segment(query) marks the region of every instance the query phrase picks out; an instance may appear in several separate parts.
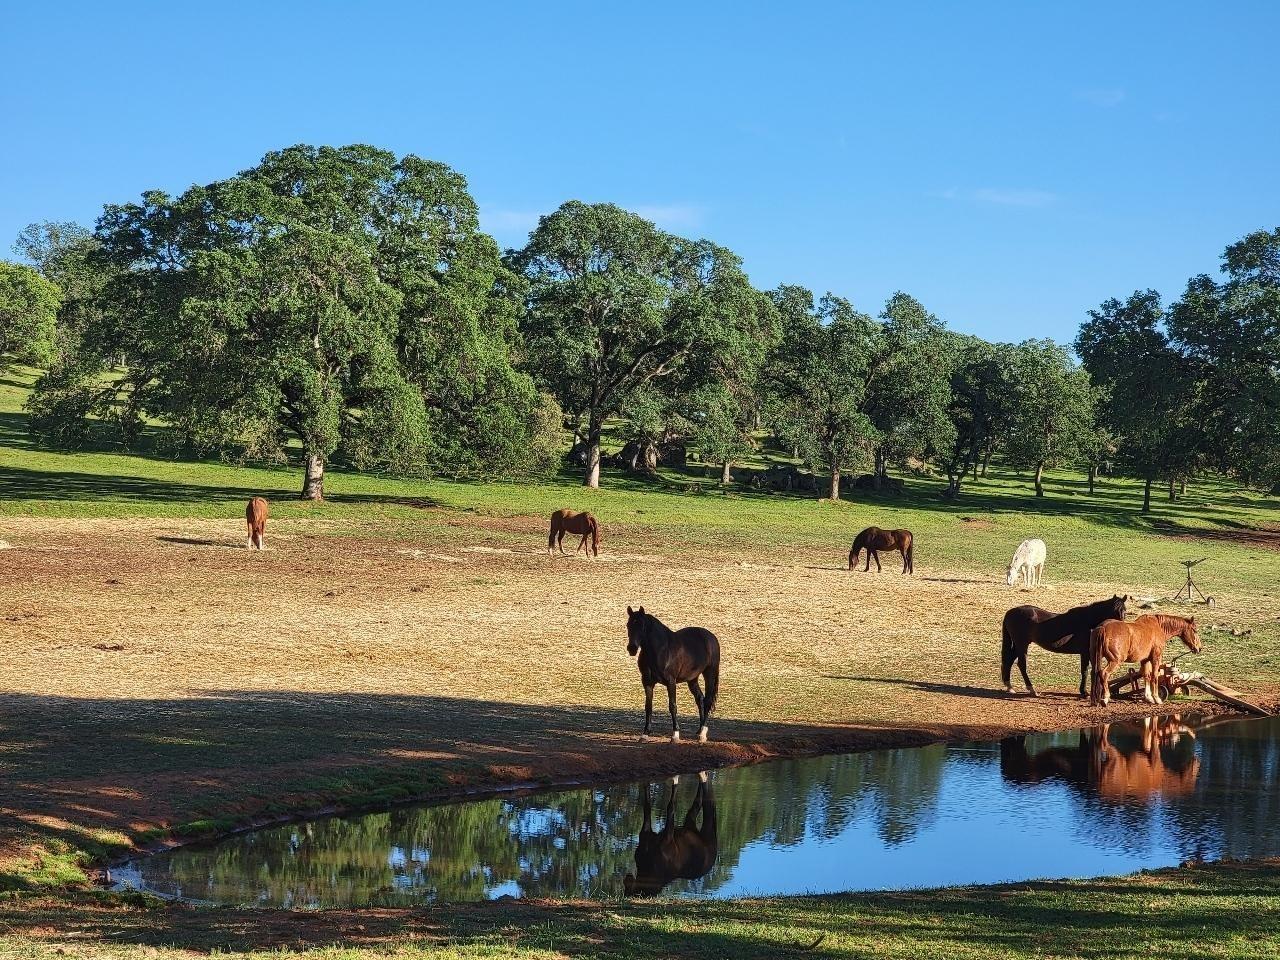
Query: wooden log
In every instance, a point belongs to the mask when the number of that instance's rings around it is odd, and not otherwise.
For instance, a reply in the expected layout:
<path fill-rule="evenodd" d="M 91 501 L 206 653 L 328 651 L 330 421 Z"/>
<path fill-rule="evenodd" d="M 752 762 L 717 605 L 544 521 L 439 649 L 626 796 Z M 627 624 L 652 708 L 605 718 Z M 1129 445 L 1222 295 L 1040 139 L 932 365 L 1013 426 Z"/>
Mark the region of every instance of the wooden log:
<path fill-rule="evenodd" d="M 1271 717 L 1271 713 L 1262 707 L 1247 700 L 1238 691 L 1225 687 L 1205 678 L 1201 677 L 1190 681 L 1189 685 L 1194 686 L 1239 709 L 1262 716 Z"/>

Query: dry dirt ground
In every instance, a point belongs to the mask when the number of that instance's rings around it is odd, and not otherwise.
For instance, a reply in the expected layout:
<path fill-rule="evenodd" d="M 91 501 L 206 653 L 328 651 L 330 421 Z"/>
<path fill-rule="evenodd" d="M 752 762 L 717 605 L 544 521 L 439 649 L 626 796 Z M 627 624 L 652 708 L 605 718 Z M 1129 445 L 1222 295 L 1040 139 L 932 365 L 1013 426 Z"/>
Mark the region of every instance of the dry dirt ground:
<path fill-rule="evenodd" d="M 625 534 L 610 540 L 599 560 L 546 556 L 540 520 L 447 521 L 436 518 L 429 535 L 389 538 L 374 530 L 332 529 L 304 520 L 272 524 L 263 554 L 244 550 L 242 524 L 230 521 L 6 521 L 10 549 L 0 552 L 0 846 L 10 858 L 29 855 L 32 837 L 84 838 L 86 831 L 113 831 L 140 843 L 148 830 L 219 818 L 261 819 L 362 797 L 400 797 L 527 782 L 630 778 L 804 752 L 999 735 L 1093 724 L 1102 714 L 1074 698 L 1077 659 L 1033 652 L 1032 673 L 1046 696 L 1007 696 L 999 686 L 998 624 L 1005 608 L 1030 599 L 1058 609 L 1144 584 L 1053 583 L 1032 597 L 983 576 L 918 564 L 915 577 L 902 577 L 892 558 L 881 575 L 847 572 L 842 554 L 787 552 L 743 557 Z M 692 699 L 680 691 L 685 743 L 641 739 L 642 690 L 625 646 L 626 605 L 643 605 L 672 626 L 704 624 L 720 635 L 724 660 L 721 701 L 709 744 L 697 744 Z M 1248 597 L 1216 615 L 1275 619 L 1277 611 L 1250 609 Z M 654 724 L 666 731 L 665 698 L 659 695 Z M 1280 688 L 1254 684 L 1249 692 L 1273 700 Z M 1137 705 L 1117 705 L 1112 714 L 1141 712 Z"/>

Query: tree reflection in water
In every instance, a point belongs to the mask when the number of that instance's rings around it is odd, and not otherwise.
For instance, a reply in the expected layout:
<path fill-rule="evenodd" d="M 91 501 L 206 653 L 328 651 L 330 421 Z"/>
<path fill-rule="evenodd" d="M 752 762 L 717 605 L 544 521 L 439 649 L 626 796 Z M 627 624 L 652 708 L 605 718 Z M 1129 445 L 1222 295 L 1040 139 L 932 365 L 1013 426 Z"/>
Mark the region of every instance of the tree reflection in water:
<path fill-rule="evenodd" d="M 970 852 L 979 834 L 998 837 L 1021 825 L 1045 831 L 1038 846 L 999 866 L 1001 879 L 1058 875 L 1053 858 L 1070 846 L 1074 870 L 1116 870 L 1115 852 L 1125 852 L 1130 870 L 1172 857 L 1263 856 L 1280 852 L 1280 794 L 1271 787 L 1280 768 L 1280 721 L 1254 721 L 1200 729 L 1178 718 L 1155 718 L 1142 724 L 1117 724 L 1070 734 L 1015 737 L 1001 742 L 882 751 L 786 761 L 714 772 L 705 786 L 693 777 L 666 788 L 664 816 L 655 824 L 647 786 L 636 785 L 492 798 L 434 807 L 407 807 L 361 816 L 329 818 L 245 834 L 208 847 L 190 847 L 138 861 L 120 873 L 137 885 L 193 900 L 312 908 L 474 900 L 506 895 L 611 897 L 630 892 L 696 895 L 740 892 L 747 881 L 755 892 L 794 892 L 815 887 L 838 889 L 989 879 Z M 1081 850 L 1098 854 L 1080 867 Z"/>

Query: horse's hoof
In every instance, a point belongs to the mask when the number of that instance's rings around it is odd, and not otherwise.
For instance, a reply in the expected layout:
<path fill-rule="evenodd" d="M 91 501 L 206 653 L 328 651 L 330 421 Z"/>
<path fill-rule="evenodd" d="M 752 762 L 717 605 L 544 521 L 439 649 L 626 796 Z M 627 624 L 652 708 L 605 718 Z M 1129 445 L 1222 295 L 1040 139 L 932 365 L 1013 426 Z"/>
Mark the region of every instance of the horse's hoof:
<path fill-rule="evenodd" d="M 671 733 L 671 742 L 679 742 L 681 738 L 678 730 Z"/>
<path fill-rule="evenodd" d="M 1010 695 L 1014 695 L 1014 691 L 1011 685 L 1007 685 L 1005 688 L 1005 692 Z"/>
<path fill-rule="evenodd" d="M 708 739 L 708 729 L 705 725 L 700 729 L 698 737 L 699 741 L 700 742 L 706 743 Z"/>

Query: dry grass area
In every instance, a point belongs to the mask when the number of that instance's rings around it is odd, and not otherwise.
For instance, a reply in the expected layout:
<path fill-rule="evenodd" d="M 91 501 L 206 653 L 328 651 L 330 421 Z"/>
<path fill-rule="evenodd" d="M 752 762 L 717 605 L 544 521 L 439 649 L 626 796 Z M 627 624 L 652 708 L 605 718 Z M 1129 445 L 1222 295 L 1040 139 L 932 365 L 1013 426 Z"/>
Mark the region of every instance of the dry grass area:
<path fill-rule="evenodd" d="M 901 577 L 892 558 L 881 575 L 847 572 L 841 550 L 728 556 L 627 530 L 609 539 L 599 560 L 546 557 L 540 519 L 444 516 L 427 510 L 421 535 L 390 539 L 373 531 L 302 519 L 272 523 L 261 555 L 244 550 L 242 523 L 198 520 L 15 520 L 5 525 L 12 549 L 0 551 L 0 839 L 11 859 L 29 856 L 32 842 L 56 837 L 76 845 L 100 830 L 136 844 L 156 830 L 204 820 L 206 828 L 336 803 L 532 781 L 625 777 L 739 762 L 773 755 L 1085 725 L 1101 716 L 1075 698 L 1076 658 L 1032 653 L 1032 672 L 1046 697 L 1006 697 L 999 685 L 998 624 L 1006 607 L 1030 599 L 1056 609 L 1121 591 L 1155 593 L 1151 585 L 1107 582 L 1052 583 L 1033 599 L 983 575 L 918 564 L 915 578 Z M 641 739 L 642 691 L 624 643 L 626 605 L 643 605 L 673 626 L 704 624 L 720 635 L 724 653 L 721 708 L 708 745 Z M 1202 668 L 1230 681 L 1268 674 L 1258 645 L 1219 633 L 1207 635 Z M 1216 621 L 1250 627 L 1276 623 L 1276 601 L 1261 592 L 1221 602 Z M 1280 694 L 1280 684 L 1240 684 L 1266 699 Z M 693 734 L 693 704 L 681 691 L 684 729 Z"/>

